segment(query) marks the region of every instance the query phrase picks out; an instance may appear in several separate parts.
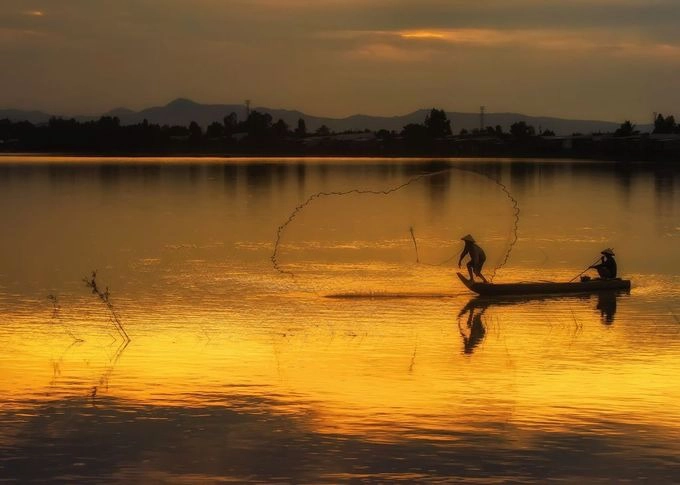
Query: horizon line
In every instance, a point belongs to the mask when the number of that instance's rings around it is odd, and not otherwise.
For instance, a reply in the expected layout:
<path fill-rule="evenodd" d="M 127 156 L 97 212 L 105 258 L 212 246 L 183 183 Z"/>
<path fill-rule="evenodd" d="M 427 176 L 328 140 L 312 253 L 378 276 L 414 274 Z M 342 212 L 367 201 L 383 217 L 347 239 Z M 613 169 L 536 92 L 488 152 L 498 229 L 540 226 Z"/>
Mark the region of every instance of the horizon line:
<path fill-rule="evenodd" d="M 199 106 L 229 106 L 234 107 L 238 106 L 246 109 L 246 103 L 212 102 L 202 102 L 183 96 L 179 96 L 163 104 L 155 104 L 139 109 L 133 109 L 122 106 L 115 107 L 104 111 L 98 114 L 66 114 L 62 113 L 58 114 L 38 108 L 1 107 L 0 111 L 18 111 L 30 113 L 38 113 L 53 117 L 69 119 L 70 118 L 100 118 L 118 110 L 124 110 L 136 114 L 140 113 L 145 110 L 157 108 L 164 108 L 179 101 L 186 101 Z M 447 113 L 470 115 L 480 115 L 478 111 L 465 111 L 453 110 L 436 106 L 417 108 L 404 113 L 388 115 L 378 114 L 356 113 L 344 116 L 331 116 L 312 114 L 296 108 L 291 108 L 259 106 L 249 108 L 253 111 L 260 109 L 275 111 L 282 111 L 297 112 L 308 117 L 336 120 L 344 120 L 355 117 L 362 116 L 377 118 L 396 118 L 408 116 L 415 113 L 432 109 L 442 109 Z M 587 118 L 583 117 L 576 118 L 563 115 L 530 114 L 525 112 L 513 111 L 485 111 L 483 116 L 498 115 L 516 115 L 537 118 L 548 118 L 569 121 L 581 121 L 607 123 L 621 123 L 628 121 L 637 125 L 654 125 L 653 121 L 642 122 L 631 119 L 626 119 L 622 121 L 606 119 Z M 651 111 L 653 115 L 664 113 L 660 111 Z"/>

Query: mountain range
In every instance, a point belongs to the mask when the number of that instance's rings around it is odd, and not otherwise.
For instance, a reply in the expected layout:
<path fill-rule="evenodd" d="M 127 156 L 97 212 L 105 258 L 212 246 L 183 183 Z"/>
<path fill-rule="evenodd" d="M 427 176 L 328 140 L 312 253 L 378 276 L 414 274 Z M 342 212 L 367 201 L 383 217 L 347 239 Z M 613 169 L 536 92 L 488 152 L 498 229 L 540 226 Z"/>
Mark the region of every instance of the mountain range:
<path fill-rule="evenodd" d="M 118 117 L 123 125 L 139 123 L 146 119 L 149 123 L 187 126 L 192 120 L 205 127 L 215 121 L 223 122 L 225 116 L 233 112 L 242 120 L 246 115 L 246 107 L 240 104 L 202 104 L 183 98 L 179 98 L 163 106 L 153 107 L 137 111 L 121 108 L 115 109 L 100 115 Z M 304 119 L 309 133 L 324 125 L 336 132 L 366 130 L 376 131 L 382 129 L 399 131 L 408 123 L 423 123 L 430 109 L 421 109 L 405 115 L 387 117 L 364 115 L 359 114 L 343 118 L 333 118 L 313 116 L 294 110 L 273 109 L 264 107 L 257 107 L 253 110 L 270 114 L 274 121 L 281 119 L 292 128 L 296 127 L 299 119 Z M 579 120 L 527 115 L 516 113 L 484 113 L 484 125 L 494 127 L 498 125 L 506 132 L 514 122 L 523 121 L 537 129 L 554 131 L 557 135 L 582 134 L 614 132 L 620 126 L 620 122 L 592 120 Z M 35 124 L 47 122 L 54 115 L 38 111 L 27 111 L 11 109 L 0 109 L 0 119 L 9 119 L 13 121 L 29 121 Z M 447 112 L 454 133 L 458 133 L 461 129 L 471 130 L 480 127 L 480 113 Z M 97 120 L 100 116 L 75 116 L 78 121 Z M 652 131 L 652 124 L 636 126 L 642 132 Z"/>

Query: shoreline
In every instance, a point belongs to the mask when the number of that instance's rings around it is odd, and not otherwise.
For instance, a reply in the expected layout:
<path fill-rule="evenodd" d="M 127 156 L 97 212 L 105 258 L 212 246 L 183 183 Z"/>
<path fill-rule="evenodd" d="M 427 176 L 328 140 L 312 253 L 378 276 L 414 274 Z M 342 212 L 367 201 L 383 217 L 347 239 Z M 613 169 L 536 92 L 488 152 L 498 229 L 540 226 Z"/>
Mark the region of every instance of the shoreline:
<path fill-rule="evenodd" d="M 616 167 L 638 168 L 645 167 L 680 167 L 680 163 L 674 161 L 646 160 L 619 160 L 607 158 L 526 156 L 482 156 L 390 155 L 381 156 L 367 155 L 316 155 L 228 154 L 206 153 L 140 154 L 123 153 L 119 154 L 83 153 L 15 152 L 0 153 L 0 166 L 72 164 L 73 165 L 104 165 L 108 164 L 123 165 L 192 164 L 219 164 L 235 162 L 258 162 L 268 164 L 302 161 L 353 163 L 359 164 L 374 161 L 438 163 L 470 163 L 547 164 L 593 164 Z"/>

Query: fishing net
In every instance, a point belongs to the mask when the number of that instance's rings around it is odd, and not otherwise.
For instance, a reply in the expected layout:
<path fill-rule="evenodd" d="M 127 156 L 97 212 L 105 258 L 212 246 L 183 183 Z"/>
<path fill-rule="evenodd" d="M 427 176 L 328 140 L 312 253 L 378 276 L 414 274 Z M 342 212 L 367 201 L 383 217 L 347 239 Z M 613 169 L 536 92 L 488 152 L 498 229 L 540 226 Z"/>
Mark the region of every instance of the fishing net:
<path fill-rule="evenodd" d="M 337 279 L 344 273 L 348 280 L 367 278 L 383 287 L 379 280 L 390 281 L 402 275 L 405 282 L 410 275 L 422 279 L 424 273 L 441 275 L 443 268 L 456 266 L 462 245 L 459 239 L 463 234 L 472 233 L 487 253 L 486 275 L 491 281 L 508 262 L 518 238 L 520 211 L 519 203 L 501 179 L 501 174 L 479 168 L 448 166 L 412 173 L 368 173 L 361 177 L 364 186 L 344 187 L 339 182 L 332 189 L 319 191 L 303 199 L 278 228 L 271 260 L 276 272 L 303 280 Z"/>

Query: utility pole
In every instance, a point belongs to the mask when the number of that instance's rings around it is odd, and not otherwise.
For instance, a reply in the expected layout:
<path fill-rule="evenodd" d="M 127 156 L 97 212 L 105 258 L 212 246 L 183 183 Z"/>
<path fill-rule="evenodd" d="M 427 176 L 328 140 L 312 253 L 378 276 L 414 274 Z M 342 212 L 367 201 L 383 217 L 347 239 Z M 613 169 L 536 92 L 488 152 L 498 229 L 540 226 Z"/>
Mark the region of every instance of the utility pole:
<path fill-rule="evenodd" d="M 250 99 L 246 99 L 245 102 L 246 116 L 246 120 L 250 115 L 251 111 L 250 108 L 251 104 L 251 100 Z"/>

